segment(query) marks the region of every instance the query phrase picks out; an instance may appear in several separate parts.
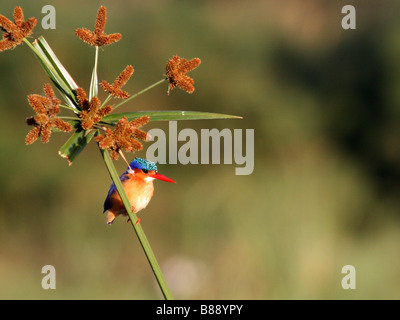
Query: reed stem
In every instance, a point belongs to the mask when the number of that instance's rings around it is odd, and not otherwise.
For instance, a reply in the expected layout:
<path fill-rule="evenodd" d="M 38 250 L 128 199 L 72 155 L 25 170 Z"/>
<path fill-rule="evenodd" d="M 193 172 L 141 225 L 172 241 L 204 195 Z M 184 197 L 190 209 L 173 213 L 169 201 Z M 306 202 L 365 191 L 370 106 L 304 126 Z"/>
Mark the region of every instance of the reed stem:
<path fill-rule="evenodd" d="M 125 192 L 112 160 L 110 156 L 108 151 L 103 149 L 99 148 L 105 163 L 108 171 L 114 183 L 124 205 L 127 213 L 141 245 L 148 261 L 164 297 L 167 300 L 173 300 L 172 294 L 167 284 L 163 274 L 155 256 L 149 243 L 142 227 L 140 223 L 136 225 L 137 216 L 132 210 L 130 202 Z"/>
<path fill-rule="evenodd" d="M 142 90 L 133 95 L 126 99 L 121 102 L 113 107 L 114 110 L 125 103 L 138 96 L 141 94 L 142 94 L 156 86 L 162 83 L 168 79 L 169 78 L 164 78 L 156 82 Z"/>

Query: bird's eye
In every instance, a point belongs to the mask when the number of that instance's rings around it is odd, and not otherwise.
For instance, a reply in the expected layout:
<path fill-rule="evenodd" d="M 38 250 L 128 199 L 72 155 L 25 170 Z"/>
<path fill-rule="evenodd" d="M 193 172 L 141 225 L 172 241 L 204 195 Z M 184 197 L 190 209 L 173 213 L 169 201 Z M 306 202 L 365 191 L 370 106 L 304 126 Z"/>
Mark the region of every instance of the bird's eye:
<path fill-rule="evenodd" d="M 147 174 L 148 172 L 148 170 L 144 169 L 142 169 L 143 173 Z"/>

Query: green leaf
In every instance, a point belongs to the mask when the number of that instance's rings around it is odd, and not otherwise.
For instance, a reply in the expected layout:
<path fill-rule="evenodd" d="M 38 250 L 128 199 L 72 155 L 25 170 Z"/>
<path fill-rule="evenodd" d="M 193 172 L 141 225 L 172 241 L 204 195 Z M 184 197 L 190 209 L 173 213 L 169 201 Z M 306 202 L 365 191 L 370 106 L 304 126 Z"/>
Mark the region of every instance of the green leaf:
<path fill-rule="evenodd" d="M 58 153 L 62 157 L 68 160 L 69 165 L 71 165 L 73 161 L 87 145 L 93 137 L 97 131 L 92 131 L 88 132 L 79 128 L 68 140 L 60 149 Z"/>
<path fill-rule="evenodd" d="M 95 51 L 95 60 L 94 67 L 92 73 L 90 84 L 89 97 L 89 101 L 91 101 L 92 97 L 97 97 L 98 95 L 98 78 L 97 74 L 98 58 L 98 46 L 96 46 Z"/>
<path fill-rule="evenodd" d="M 43 37 L 39 37 L 32 45 L 28 42 L 32 49 L 34 53 L 37 57 L 45 70 L 49 77 L 53 82 L 59 90 L 65 100 L 69 106 L 78 111 L 80 108 L 75 96 L 75 92 L 78 87 L 75 82 L 54 53 Z"/>
<path fill-rule="evenodd" d="M 60 77 L 61 77 L 68 86 L 68 87 L 71 91 L 75 90 L 79 87 L 65 68 L 61 63 L 51 48 L 46 41 L 43 36 L 42 36 L 38 38 L 38 43 L 42 50 L 46 55 L 47 58 L 55 69 Z"/>
<path fill-rule="evenodd" d="M 238 116 L 224 114 L 204 112 L 192 111 L 177 111 L 171 110 L 169 111 L 141 111 L 133 112 L 117 113 L 108 115 L 102 118 L 102 122 L 110 124 L 116 124 L 123 116 L 127 117 L 129 121 L 146 115 L 150 116 L 150 121 L 162 121 L 185 120 L 190 120 L 213 119 L 242 119 L 242 117 Z"/>

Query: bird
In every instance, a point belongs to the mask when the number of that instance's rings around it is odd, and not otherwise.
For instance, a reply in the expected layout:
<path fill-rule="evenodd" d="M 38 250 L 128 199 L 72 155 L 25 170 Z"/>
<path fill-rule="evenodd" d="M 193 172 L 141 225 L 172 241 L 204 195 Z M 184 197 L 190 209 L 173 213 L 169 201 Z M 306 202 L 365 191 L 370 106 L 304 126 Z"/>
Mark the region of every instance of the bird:
<path fill-rule="evenodd" d="M 154 192 L 153 180 L 156 179 L 172 183 L 176 183 L 175 181 L 165 176 L 158 173 L 158 169 L 155 163 L 146 159 L 135 157 L 129 164 L 127 170 L 119 177 L 132 207 L 132 211 L 136 213 L 145 208 L 146 208 L 152 197 Z M 103 213 L 107 212 L 106 224 L 111 225 L 117 216 L 122 215 L 127 216 L 126 210 L 114 183 L 112 183 L 104 203 L 104 209 Z M 136 225 L 140 222 L 140 218 L 137 219 Z M 128 218 L 127 222 L 131 221 Z"/>

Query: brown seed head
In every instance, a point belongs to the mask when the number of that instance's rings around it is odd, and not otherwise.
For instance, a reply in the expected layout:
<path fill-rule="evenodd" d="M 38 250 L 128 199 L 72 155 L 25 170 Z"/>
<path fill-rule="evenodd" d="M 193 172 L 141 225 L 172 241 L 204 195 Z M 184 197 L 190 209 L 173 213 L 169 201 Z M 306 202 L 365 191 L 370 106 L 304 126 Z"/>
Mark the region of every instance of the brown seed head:
<path fill-rule="evenodd" d="M 36 117 L 30 117 L 26 119 L 27 124 L 33 127 L 25 138 L 25 142 L 27 145 L 31 144 L 41 137 L 43 143 L 47 143 L 51 137 L 52 128 L 56 128 L 67 133 L 72 130 L 72 126 L 68 123 L 58 118 L 57 115 L 59 113 L 60 109 L 58 105 L 60 102 L 56 97 L 53 90 L 49 84 L 44 84 L 44 90 L 45 96 L 34 94 L 28 96 L 28 101 L 29 103 L 36 113 Z"/>
<path fill-rule="evenodd" d="M 98 12 L 95 24 L 94 32 L 91 31 L 85 28 L 75 29 L 75 33 L 81 40 L 90 45 L 95 46 L 103 46 L 111 44 L 120 40 L 122 36 L 118 33 L 110 34 L 108 35 L 104 33 L 105 26 L 106 22 L 106 7 L 101 6 L 98 11 Z"/>
<path fill-rule="evenodd" d="M 199 66 L 201 62 L 200 58 L 195 58 L 188 61 L 184 58 L 182 58 L 177 55 L 176 54 L 173 58 L 168 61 L 166 69 L 166 75 L 169 81 L 169 87 L 168 92 L 176 87 L 179 87 L 190 94 L 193 93 L 195 89 L 193 85 L 194 84 L 194 80 L 186 75 L 188 72 L 193 70 Z"/>
<path fill-rule="evenodd" d="M 113 84 L 109 84 L 108 82 L 103 80 L 100 84 L 106 92 L 107 92 L 115 97 L 119 98 L 126 99 L 130 96 L 129 95 L 128 93 L 120 89 L 121 87 L 125 85 L 132 75 L 134 71 L 134 68 L 130 65 L 128 65 L 117 78 L 114 82 Z"/>
<path fill-rule="evenodd" d="M 96 139 L 102 149 L 106 149 L 110 151 L 110 155 L 114 160 L 118 159 L 120 150 L 126 150 L 124 151 L 134 152 L 142 149 L 143 145 L 135 139 L 139 139 L 147 141 L 148 136 L 146 132 L 138 129 L 149 121 L 150 117 L 145 116 L 134 120 L 130 122 L 126 117 L 122 117 L 116 125 L 114 131 L 104 127 L 105 133 L 106 134 L 97 136 Z"/>
<path fill-rule="evenodd" d="M 23 12 L 21 7 L 15 7 L 13 17 L 14 23 L 7 18 L 0 14 L 0 28 L 3 32 L 3 37 L 0 41 L 0 52 L 5 50 L 12 49 L 21 44 L 25 38 L 31 35 L 34 28 L 38 20 L 32 17 L 25 22 Z"/>
<path fill-rule="evenodd" d="M 89 101 L 85 92 L 82 88 L 78 87 L 76 91 L 77 91 L 77 99 L 82 108 L 80 115 L 82 128 L 86 130 L 90 129 L 96 124 L 100 122 L 103 117 L 112 112 L 112 106 L 106 106 L 101 108 L 101 102 L 98 97 L 94 97 Z"/>

